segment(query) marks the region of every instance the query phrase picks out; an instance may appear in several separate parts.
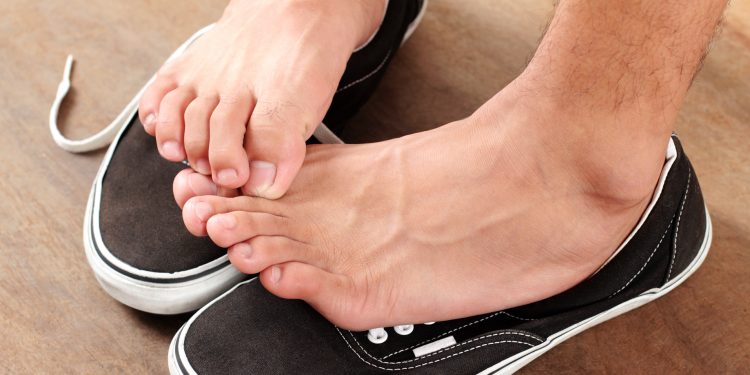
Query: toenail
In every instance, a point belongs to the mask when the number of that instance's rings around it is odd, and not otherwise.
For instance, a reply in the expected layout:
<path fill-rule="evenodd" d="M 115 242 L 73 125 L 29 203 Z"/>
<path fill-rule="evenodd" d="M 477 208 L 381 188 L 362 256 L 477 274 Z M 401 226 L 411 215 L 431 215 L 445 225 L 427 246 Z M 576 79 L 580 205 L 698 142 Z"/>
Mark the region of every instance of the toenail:
<path fill-rule="evenodd" d="M 207 221 L 211 216 L 213 212 L 211 205 L 205 202 L 198 202 L 194 204 L 194 211 L 196 216 L 203 222 Z"/>
<path fill-rule="evenodd" d="M 266 161 L 254 161 L 250 163 L 250 172 L 249 185 L 253 193 L 261 193 L 268 189 L 274 182 L 276 174 L 276 168 L 274 164 Z"/>
<path fill-rule="evenodd" d="M 202 174 L 205 175 L 210 175 L 210 166 L 208 160 L 204 159 L 200 159 L 198 160 L 197 160 L 194 166 L 194 168 L 197 172 Z"/>
<path fill-rule="evenodd" d="M 237 221 L 234 215 L 228 214 L 223 214 L 225 215 L 220 215 L 217 219 L 222 226 L 226 229 L 230 230 L 235 228 L 237 224 Z"/>
<path fill-rule="evenodd" d="M 278 283 L 281 277 L 281 269 L 277 266 L 273 266 L 271 269 L 271 281 L 274 283 Z"/>
<path fill-rule="evenodd" d="M 154 125 L 156 121 L 156 115 L 153 113 L 151 113 L 147 115 L 144 122 L 144 125 L 146 125 L 150 127 Z"/>
<path fill-rule="evenodd" d="M 214 195 L 218 193 L 218 188 L 213 182 L 209 180 L 204 176 L 196 173 L 192 173 L 187 177 L 188 184 L 193 193 L 197 195 Z"/>
<path fill-rule="evenodd" d="M 179 144 L 175 141 L 167 141 L 162 144 L 162 151 L 165 157 L 172 159 L 177 159 L 182 158 L 182 153 Z"/>
<path fill-rule="evenodd" d="M 239 243 L 234 246 L 234 251 L 238 252 L 239 255 L 245 259 L 250 259 L 252 255 L 252 246 L 247 243 L 241 242 L 243 243 Z"/>
<path fill-rule="evenodd" d="M 232 184 L 237 178 L 238 174 L 236 170 L 232 169 L 223 169 L 225 170 L 220 170 L 217 174 L 217 181 L 219 184 L 226 185 Z"/>

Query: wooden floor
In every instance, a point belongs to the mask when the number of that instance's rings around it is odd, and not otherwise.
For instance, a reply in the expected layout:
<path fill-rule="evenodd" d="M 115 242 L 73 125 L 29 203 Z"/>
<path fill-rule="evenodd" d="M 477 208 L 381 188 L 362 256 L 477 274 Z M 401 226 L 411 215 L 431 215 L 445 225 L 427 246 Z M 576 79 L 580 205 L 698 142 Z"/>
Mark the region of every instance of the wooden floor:
<path fill-rule="evenodd" d="M 224 1 L 190 0 L 151 1 L 2 0 L 0 8 L 0 248 L 0 373 L 166 373 L 167 343 L 187 316 L 159 317 L 134 311 L 112 300 L 99 287 L 87 265 L 82 248 L 82 217 L 90 185 L 103 152 L 75 156 L 62 151 L 52 142 L 47 129 L 48 107 L 56 90 L 66 54 L 75 53 L 74 88 L 63 110 L 64 132 L 74 137 L 89 134 L 107 124 L 182 40 L 220 15 Z M 750 364 L 750 138 L 750 1 L 735 1 L 727 13 L 724 31 L 695 81 L 680 116 L 677 129 L 700 177 L 714 224 L 714 245 L 704 266 L 680 288 L 656 302 L 590 330 L 559 346 L 524 369 L 524 373 L 579 372 L 641 373 L 697 372 L 702 373 L 746 372 Z M 438 0 L 433 1 L 421 27 L 402 49 L 376 95 L 354 121 L 345 138 L 358 142 L 387 138 L 430 128 L 465 116 L 520 73 L 553 10 L 552 1 Z"/>

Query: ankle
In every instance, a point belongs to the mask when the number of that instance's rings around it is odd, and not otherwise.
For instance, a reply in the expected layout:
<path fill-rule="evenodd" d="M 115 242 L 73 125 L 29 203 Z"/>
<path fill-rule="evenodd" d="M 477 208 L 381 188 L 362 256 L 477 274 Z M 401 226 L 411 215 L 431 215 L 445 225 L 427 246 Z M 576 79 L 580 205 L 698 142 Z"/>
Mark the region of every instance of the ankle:
<path fill-rule="evenodd" d="M 494 129 L 514 138 L 516 143 L 523 138 L 524 148 L 530 155 L 524 156 L 546 174 L 568 182 L 570 187 L 580 191 L 597 201 L 604 207 L 617 210 L 642 205 L 650 199 L 661 172 L 670 132 L 655 131 L 639 132 L 627 125 L 634 123 L 642 124 L 655 120 L 643 116 L 580 108 L 572 109 L 558 100 L 550 101 L 545 95 L 529 95 L 528 87 L 521 82 L 513 82 L 472 115 L 479 122 L 490 123 Z"/>

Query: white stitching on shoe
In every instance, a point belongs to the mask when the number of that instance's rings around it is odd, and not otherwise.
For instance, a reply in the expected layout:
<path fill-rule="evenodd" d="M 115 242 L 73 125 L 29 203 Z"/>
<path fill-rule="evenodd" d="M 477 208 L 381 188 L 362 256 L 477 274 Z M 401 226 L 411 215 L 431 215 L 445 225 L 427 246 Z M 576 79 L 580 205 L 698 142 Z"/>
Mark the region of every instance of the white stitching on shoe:
<path fill-rule="evenodd" d="M 380 70 L 384 67 L 386 62 L 391 54 L 392 50 L 389 50 L 385 57 L 381 62 L 374 70 L 358 79 L 351 82 L 340 88 L 335 92 L 336 94 L 364 81 L 369 78 Z"/>
<path fill-rule="evenodd" d="M 689 173 L 688 176 L 688 181 L 687 186 L 677 219 L 675 233 L 673 241 L 673 250 L 672 257 L 666 280 L 669 281 L 677 253 L 677 243 L 681 217 L 689 191 L 691 176 L 692 178 L 692 169 L 688 168 Z"/>
<path fill-rule="evenodd" d="M 536 319 L 529 319 L 517 317 L 510 314 L 504 311 L 500 311 L 480 319 L 474 321 L 440 334 L 429 339 L 423 341 L 414 345 L 386 355 L 380 359 L 385 359 L 392 356 L 400 353 L 409 350 L 440 338 L 444 336 L 475 324 L 494 317 L 500 314 L 504 314 L 508 316 L 519 320 L 523 320 L 530 321 Z"/>
<path fill-rule="evenodd" d="M 658 249 L 663 240 L 671 227 L 672 223 L 674 220 L 675 214 L 673 216 L 664 232 L 659 241 L 643 265 L 636 274 L 631 277 L 623 286 L 609 296 L 607 297 L 610 298 L 614 296 L 626 288 L 645 268 L 651 259 Z"/>
<path fill-rule="evenodd" d="M 440 334 L 431 338 L 420 342 L 414 345 L 400 350 L 386 355 L 380 359 L 385 359 L 396 354 L 413 349 L 414 348 L 422 345 L 428 342 L 433 341 L 437 339 L 446 335 L 462 329 L 480 322 L 491 318 L 501 313 L 500 311 L 485 317 L 463 325 L 454 329 L 448 331 Z"/>
<path fill-rule="evenodd" d="M 513 315 L 503 311 L 500 312 L 512 318 L 524 321 L 531 321 L 538 320 L 535 318 L 524 318 Z"/>
<path fill-rule="evenodd" d="M 643 270 L 649 262 L 659 247 L 670 228 L 674 220 L 677 213 L 675 213 L 669 223 L 664 233 L 661 237 L 655 248 L 649 256 L 644 264 L 640 269 L 628 282 L 615 292 L 611 294 L 608 298 L 610 298 L 617 294 L 627 287 Z M 684 206 L 687 196 L 689 189 L 690 183 L 691 171 L 689 168 L 689 172 L 687 184 L 682 200 L 681 206 Z M 682 214 L 682 207 L 678 213 Z M 678 226 L 679 224 L 679 217 L 678 219 Z"/>
<path fill-rule="evenodd" d="M 486 346 L 507 343 L 514 343 L 527 345 L 531 347 L 536 346 L 533 344 L 521 341 L 511 340 L 505 340 L 485 343 L 477 346 L 472 347 L 460 352 L 454 353 L 445 357 L 433 360 L 433 361 L 411 366 L 398 368 L 390 368 L 382 367 L 376 364 L 369 362 L 364 358 L 354 349 L 338 327 L 335 327 L 348 346 L 360 360 L 369 365 L 376 368 L 387 371 L 396 371 L 407 370 L 425 366 L 445 360 Z M 396 364 L 401 362 L 392 362 Z M 435 354 L 434 352 L 429 355 Z M 456 346 L 450 347 L 455 348 Z"/>
<path fill-rule="evenodd" d="M 393 365 L 418 361 L 441 353 L 445 351 L 454 349 L 461 346 L 487 338 L 496 336 L 507 335 L 514 335 L 523 337 L 532 338 L 542 344 L 543 340 L 539 338 L 529 334 L 517 331 L 509 331 L 489 334 L 477 337 L 450 347 L 445 348 L 414 359 L 390 362 L 379 359 L 370 354 L 362 345 L 356 337 L 351 331 L 347 331 L 355 342 L 356 342 L 359 348 L 369 357 L 376 361 L 384 364 Z M 340 331 L 338 327 L 335 328 Z"/>

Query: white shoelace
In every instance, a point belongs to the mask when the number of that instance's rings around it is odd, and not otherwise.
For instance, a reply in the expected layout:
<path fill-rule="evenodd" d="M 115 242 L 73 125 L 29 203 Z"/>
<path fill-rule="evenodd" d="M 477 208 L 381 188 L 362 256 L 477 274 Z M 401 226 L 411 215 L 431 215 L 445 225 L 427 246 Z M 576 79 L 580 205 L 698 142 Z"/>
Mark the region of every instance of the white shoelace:
<path fill-rule="evenodd" d="M 122 127 L 128 124 L 136 110 L 144 92 L 151 82 L 155 79 L 155 75 L 144 85 L 116 118 L 107 126 L 97 133 L 84 139 L 76 140 L 69 139 L 60 132 L 58 121 L 60 107 L 71 87 L 70 77 L 74 60 L 72 55 L 69 55 L 66 60 L 63 77 L 58 86 L 56 96 L 51 106 L 49 117 L 49 129 L 55 143 L 64 150 L 74 153 L 84 153 L 108 146 L 115 138 Z M 197 39 L 211 29 L 215 25 L 211 24 L 199 30 L 174 51 L 166 61 L 169 62 L 180 55 Z M 321 124 L 316 130 L 314 134 L 321 143 L 343 143 L 338 137 L 325 126 Z"/>
<path fill-rule="evenodd" d="M 58 87 L 57 93 L 50 110 L 49 121 L 50 132 L 57 145 L 67 151 L 74 153 L 82 153 L 98 149 L 109 145 L 115 138 L 119 130 L 129 122 L 134 112 L 137 110 L 139 101 L 148 85 L 155 79 L 155 75 L 143 86 L 131 101 L 127 104 L 123 110 L 110 124 L 97 133 L 84 139 L 76 140 L 72 140 L 66 137 L 60 132 L 57 120 L 60 107 L 71 86 L 70 77 L 74 60 L 72 55 L 68 55 L 66 62 L 63 77 Z M 211 24 L 201 29 L 194 34 L 172 53 L 166 62 L 168 62 L 180 55 L 197 39 L 215 25 Z"/>
<path fill-rule="evenodd" d="M 380 327 L 378 328 L 370 329 L 368 332 L 367 337 L 369 341 L 375 344 L 379 344 L 384 343 L 388 338 L 388 334 L 384 327 Z M 395 332 L 400 335 L 408 335 L 414 331 L 414 325 L 398 325 L 393 327 Z M 431 325 L 436 322 L 428 322 L 424 325 Z"/>

